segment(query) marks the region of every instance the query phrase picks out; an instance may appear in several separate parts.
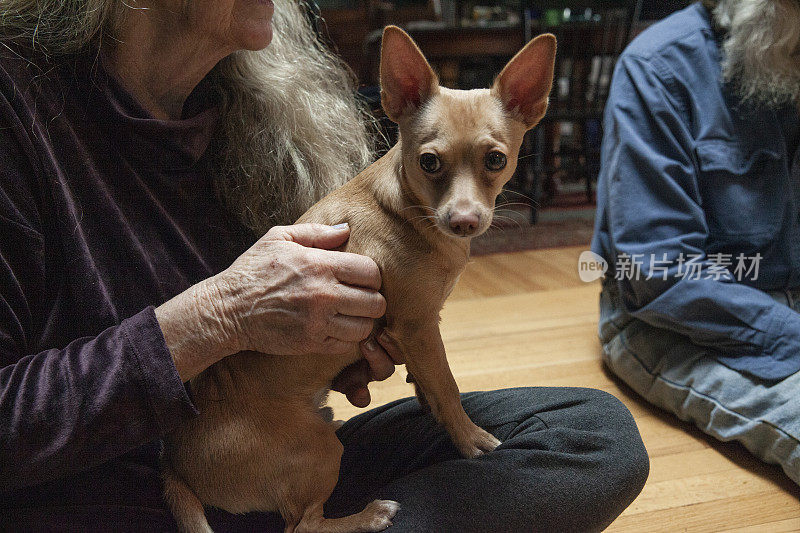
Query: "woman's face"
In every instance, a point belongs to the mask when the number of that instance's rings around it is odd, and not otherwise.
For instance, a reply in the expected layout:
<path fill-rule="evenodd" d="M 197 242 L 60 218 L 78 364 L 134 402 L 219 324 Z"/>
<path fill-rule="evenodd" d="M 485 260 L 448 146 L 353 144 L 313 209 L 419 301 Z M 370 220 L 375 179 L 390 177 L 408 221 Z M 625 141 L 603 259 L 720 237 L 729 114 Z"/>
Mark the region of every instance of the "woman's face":
<path fill-rule="evenodd" d="M 275 9 L 272 0 L 181 0 L 183 12 L 193 32 L 198 33 L 232 50 L 259 50 L 268 46 L 272 38 L 272 17 Z"/>

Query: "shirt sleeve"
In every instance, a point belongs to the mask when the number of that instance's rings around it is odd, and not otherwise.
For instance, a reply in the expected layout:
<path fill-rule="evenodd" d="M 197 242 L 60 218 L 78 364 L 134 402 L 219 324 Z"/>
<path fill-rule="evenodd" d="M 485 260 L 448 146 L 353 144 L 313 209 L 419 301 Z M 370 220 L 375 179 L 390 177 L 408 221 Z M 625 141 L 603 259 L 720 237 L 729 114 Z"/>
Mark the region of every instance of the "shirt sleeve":
<path fill-rule="evenodd" d="M 59 478 L 97 465 L 159 438 L 196 411 L 176 370 L 152 308 L 148 308 L 93 337 L 76 339 L 67 346 L 30 353 L 37 344 L 36 331 L 40 329 L 43 288 L 45 281 L 44 240 L 41 229 L 36 197 L 30 185 L 36 171 L 14 125 L 4 125 L 0 117 L 0 492 L 5 492 Z M 6 102 L 0 93 L 0 110 Z"/>
<path fill-rule="evenodd" d="M 606 111 L 600 186 L 607 187 L 607 225 L 615 257 L 606 258 L 618 268 L 612 271 L 626 309 L 631 315 L 654 326 L 675 331 L 712 350 L 720 361 L 765 379 L 781 379 L 800 370 L 800 315 L 763 292 L 738 282 L 729 271 L 714 264 L 706 255 L 705 247 L 709 232 L 698 190 L 698 172 L 693 150 L 694 145 L 681 95 L 688 92 L 661 61 L 624 55 L 617 66 Z M 690 273 L 685 263 L 690 258 L 695 265 Z"/>

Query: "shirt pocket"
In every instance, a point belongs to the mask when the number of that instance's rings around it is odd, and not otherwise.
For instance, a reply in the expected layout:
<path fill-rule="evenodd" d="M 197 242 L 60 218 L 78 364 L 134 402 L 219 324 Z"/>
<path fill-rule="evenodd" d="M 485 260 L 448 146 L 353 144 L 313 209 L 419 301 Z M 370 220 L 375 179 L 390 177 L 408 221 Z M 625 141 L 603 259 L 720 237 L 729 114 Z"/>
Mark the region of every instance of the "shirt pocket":
<path fill-rule="evenodd" d="M 745 148 L 736 143 L 715 140 L 698 143 L 696 149 L 700 173 L 699 178 L 699 189 L 702 207 L 712 236 L 717 236 L 727 241 L 734 237 L 740 239 L 748 238 L 752 241 L 765 241 L 757 237 L 771 237 L 779 227 L 788 198 L 783 192 L 788 170 L 780 152 L 766 147 Z"/>

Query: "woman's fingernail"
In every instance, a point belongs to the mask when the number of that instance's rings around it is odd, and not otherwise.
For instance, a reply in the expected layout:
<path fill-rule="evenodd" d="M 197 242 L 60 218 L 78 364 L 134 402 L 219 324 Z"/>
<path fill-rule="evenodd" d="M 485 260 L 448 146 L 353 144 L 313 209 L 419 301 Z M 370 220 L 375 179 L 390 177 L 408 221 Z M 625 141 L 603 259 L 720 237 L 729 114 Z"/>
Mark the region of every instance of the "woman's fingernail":
<path fill-rule="evenodd" d="M 380 333 L 379 337 L 379 341 L 383 344 L 390 344 L 393 342 L 390 336 L 389 336 L 385 331 Z"/>
<path fill-rule="evenodd" d="M 363 344 L 364 348 L 368 351 L 373 352 L 377 351 L 378 347 L 374 339 L 375 338 L 369 337 Z"/>
<path fill-rule="evenodd" d="M 371 398 L 369 392 L 366 388 L 362 388 L 364 389 L 360 389 L 355 393 L 354 398 L 356 400 L 357 406 L 361 407 L 365 407 L 369 405 Z"/>
<path fill-rule="evenodd" d="M 345 222 L 346 223 L 342 223 L 331 226 L 333 230 L 334 229 L 336 230 L 347 229 L 349 226 L 349 224 Z"/>

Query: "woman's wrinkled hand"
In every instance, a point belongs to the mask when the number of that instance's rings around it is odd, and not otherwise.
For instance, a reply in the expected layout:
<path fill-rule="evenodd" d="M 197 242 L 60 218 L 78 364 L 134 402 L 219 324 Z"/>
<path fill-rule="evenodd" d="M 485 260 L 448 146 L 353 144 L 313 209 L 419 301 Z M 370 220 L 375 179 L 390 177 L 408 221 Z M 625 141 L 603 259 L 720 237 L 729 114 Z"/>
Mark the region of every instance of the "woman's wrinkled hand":
<path fill-rule="evenodd" d="M 315 353 L 344 354 L 371 334 L 374 320 L 385 314 L 386 302 L 380 293 L 381 275 L 376 263 L 369 257 L 333 250 L 346 243 L 350 229 L 345 225 L 335 227 L 318 224 L 299 224 L 273 228 L 223 272 L 199 283 L 156 309 L 156 316 L 181 378 L 186 381 L 223 357 L 240 351 L 249 350 L 279 355 L 293 355 Z"/>
<path fill-rule="evenodd" d="M 376 264 L 370 257 L 331 250 L 344 244 L 349 236 L 349 228 L 310 224 L 274 227 L 227 269 L 213 278 L 218 294 L 217 312 L 235 351 L 250 350 L 279 355 L 318 353 L 341 354 L 353 349 L 353 345 L 367 338 L 373 329 L 373 319 L 382 317 L 386 309 L 385 299 L 378 291 L 381 285 L 381 274 Z"/>

